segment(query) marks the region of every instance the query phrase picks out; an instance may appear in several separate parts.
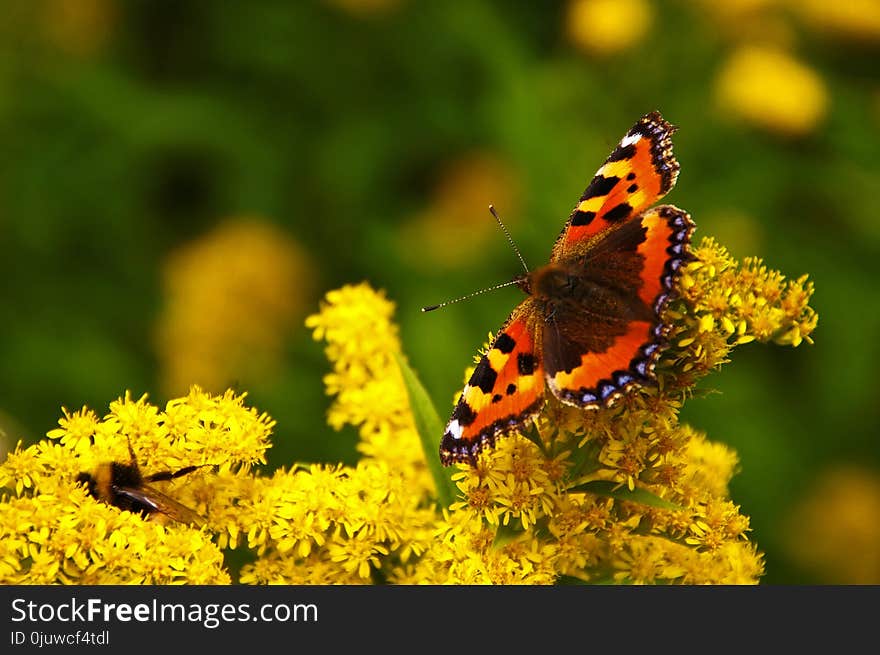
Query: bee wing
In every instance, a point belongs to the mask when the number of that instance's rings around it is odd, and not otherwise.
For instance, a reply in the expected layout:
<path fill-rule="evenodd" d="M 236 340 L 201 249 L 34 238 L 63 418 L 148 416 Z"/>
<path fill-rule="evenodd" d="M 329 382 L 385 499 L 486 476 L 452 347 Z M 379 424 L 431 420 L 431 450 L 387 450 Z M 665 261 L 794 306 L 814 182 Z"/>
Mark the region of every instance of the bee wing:
<path fill-rule="evenodd" d="M 163 514 L 176 521 L 193 525 L 199 527 L 205 523 L 204 519 L 193 510 L 173 499 L 157 489 L 148 485 L 144 485 L 140 488 L 124 487 L 118 487 L 114 490 L 119 494 L 151 508 L 156 512 Z"/>

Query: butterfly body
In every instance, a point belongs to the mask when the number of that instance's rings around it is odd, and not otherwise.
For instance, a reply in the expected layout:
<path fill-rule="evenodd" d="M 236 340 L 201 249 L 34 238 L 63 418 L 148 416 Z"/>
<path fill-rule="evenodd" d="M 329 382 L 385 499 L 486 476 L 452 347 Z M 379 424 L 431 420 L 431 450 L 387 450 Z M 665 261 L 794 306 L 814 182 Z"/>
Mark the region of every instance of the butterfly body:
<path fill-rule="evenodd" d="M 475 462 L 478 453 L 502 435 L 523 426 L 541 410 L 549 394 L 564 403 L 585 408 L 607 407 L 631 389 L 654 382 L 654 366 L 668 328 L 660 317 L 669 300 L 694 227 L 687 213 L 670 205 L 647 208 L 673 186 L 678 174 L 678 164 L 672 155 L 670 137 L 674 129 L 655 111 L 643 117 L 625 136 L 590 182 L 554 245 L 548 264 L 515 278 L 517 286 L 528 295 L 513 311 L 471 376 L 450 419 L 441 442 L 440 453 L 442 463 Z"/>

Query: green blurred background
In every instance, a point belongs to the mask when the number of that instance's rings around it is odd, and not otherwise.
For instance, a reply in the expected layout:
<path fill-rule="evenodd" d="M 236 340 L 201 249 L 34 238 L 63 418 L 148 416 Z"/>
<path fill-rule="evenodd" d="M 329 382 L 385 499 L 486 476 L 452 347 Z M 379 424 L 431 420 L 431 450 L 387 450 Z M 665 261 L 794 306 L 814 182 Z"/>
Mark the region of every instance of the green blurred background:
<path fill-rule="evenodd" d="M 700 236 L 714 236 L 738 258 L 756 255 L 791 278 L 810 273 L 820 320 L 813 344 L 792 348 L 751 344 L 734 350 L 731 362 L 701 385 L 717 392 L 689 401 L 683 419 L 736 449 L 742 461 L 731 495 L 752 520 L 753 538 L 767 555 L 766 583 L 880 583 L 880 477 L 878 363 L 880 359 L 880 218 L 880 2 L 575 0 L 568 2 L 365 0 L 219 2 L 188 0 L 1 0 L 0 5 L 0 302 L 0 421 L 8 448 L 38 440 L 56 425 L 62 406 L 106 412 L 108 403 L 129 390 L 161 405 L 196 381 L 214 391 L 235 387 L 278 421 L 270 466 L 304 460 L 355 462 L 355 431 L 333 432 L 324 424 L 326 359 L 302 324 L 326 290 L 366 280 L 395 300 L 405 350 L 442 412 L 449 408 L 474 353 L 520 298 L 517 290 L 505 290 L 427 315 L 418 308 L 511 278 L 520 266 L 486 210 L 494 202 L 532 267 L 541 263 L 584 186 L 625 131 L 644 113 L 657 108 L 680 129 L 673 140 L 682 175 L 668 200 L 692 212 Z"/>

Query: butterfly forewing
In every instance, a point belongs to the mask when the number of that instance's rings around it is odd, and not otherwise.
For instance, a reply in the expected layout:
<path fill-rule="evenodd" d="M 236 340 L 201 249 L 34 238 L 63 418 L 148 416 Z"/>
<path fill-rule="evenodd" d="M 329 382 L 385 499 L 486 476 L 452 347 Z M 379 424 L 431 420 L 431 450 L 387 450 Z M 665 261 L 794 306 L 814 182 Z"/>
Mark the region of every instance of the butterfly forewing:
<path fill-rule="evenodd" d="M 458 460 L 473 462 L 477 454 L 484 446 L 493 444 L 498 435 L 525 422 L 539 411 L 544 401 L 544 375 L 535 347 L 534 335 L 527 320 L 531 313 L 530 300 L 525 300 L 514 312 L 498 334 L 486 354 L 481 357 L 461 395 L 441 441 L 440 455 L 444 465 Z"/>
<path fill-rule="evenodd" d="M 676 128 L 664 120 L 658 112 L 651 112 L 638 121 L 627 133 L 590 182 L 568 220 L 554 247 L 551 260 L 561 259 L 611 224 L 622 222 L 638 214 L 661 198 L 674 186 L 680 167 L 672 153 L 671 136 Z"/>

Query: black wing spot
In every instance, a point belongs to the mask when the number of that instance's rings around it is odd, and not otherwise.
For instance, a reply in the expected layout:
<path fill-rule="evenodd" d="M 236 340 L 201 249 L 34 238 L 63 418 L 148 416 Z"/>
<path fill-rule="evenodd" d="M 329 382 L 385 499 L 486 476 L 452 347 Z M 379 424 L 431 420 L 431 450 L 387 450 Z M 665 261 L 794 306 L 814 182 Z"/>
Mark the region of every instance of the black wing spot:
<path fill-rule="evenodd" d="M 467 426 L 472 424 L 476 418 L 476 414 L 470 406 L 462 398 L 457 405 L 451 417 L 451 421 L 457 421 L 460 426 Z"/>
<path fill-rule="evenodd" d="M 476 367 L 470 379 L 469 384 L 478 388 L 486 394 L 491 393 L 494 387 L 498 374 L 491 366 L 487 358 L 484 357 Z"/>
<path fill-rule="evenodd" d="M 623 219 L 631 215 L 633 208 L 630 204 L 623 202 L 607 211 L 603 216 L 604 219 L 613 222 Z"/>
<path fill-rule="evenodd" d="M 596 213 L 592 211 L 583 211 L 577 210 L 574 214 L 571 221 L 571 226 L 585 226 L 590 224 L 596 216 Z"/>
<path fill-rule="evenodd" d="M 581 201 L 596 197 L 606 196 L 610 193 L 620 180 L 620 178 L 615 176 L 605 177 L 601 175 L 596 175 L 587 188 L 581 198 Z"/>
<path fill-rule="evenodd" d="M 609 162 L 632 159 L 636 152 L 636 147 L 634 143 L 632 143 L 626 146 L 618 146 L 610 155 L 607 160 Z"/>
<path fill-rule="evenodd" d="M 497 338 L 493 346 L 494 349 L 497 349 L 504 354 L 508 354 L 513 351 L 516 345 L 516 341 L 506 333 L 502 333 Z"/>
<path fill-rule="evenodd" d="M 520 353 L 517 359 L 518 371 L 521 376 L 529 376 L 534 373 L 537 363 L 535 358 L 532 354 L 524 353 Z"/>

